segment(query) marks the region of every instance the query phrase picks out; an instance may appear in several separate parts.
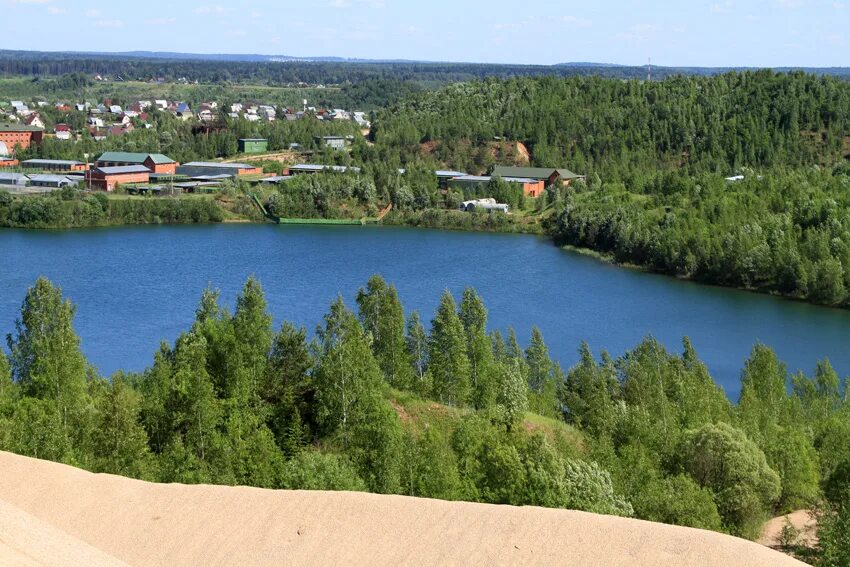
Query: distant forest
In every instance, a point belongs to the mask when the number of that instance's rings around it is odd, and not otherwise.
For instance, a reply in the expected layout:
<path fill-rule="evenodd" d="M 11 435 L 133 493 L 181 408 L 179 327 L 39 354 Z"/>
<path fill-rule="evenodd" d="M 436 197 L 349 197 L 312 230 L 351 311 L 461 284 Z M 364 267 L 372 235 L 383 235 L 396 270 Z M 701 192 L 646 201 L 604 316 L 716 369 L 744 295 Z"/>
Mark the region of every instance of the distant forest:
<path fill-rule="evenodd" d="M 226 82 L 275 85 L 300 83 L 338 85 L 379 79 L 388 80 L 411 81 L 422 84 L 439 85 L 485 78 L 593 76 L 623 79 L 644 79 L 648 70 L 643 66 L 627 66 L 586 64 L 538 65 L 515 65 L 464 63 L 315 61 L 254 62 L 239 61 L 220 61 L 134 57 L 126 54 L 96 54 L 56 53 L 0 50 L 0 76 L 29 76 L 42 77 L 78 73 L 119 76 L 127 80 L 162 78 L 171 80 L 183 77 L 203 83 L 219 83 Z M 663 79 L 676 75 L 713 75 L 730 71 L 726 68 L 672 67 L 653 67 L 653 79 Z M 850 77 L 850 67 L 844 68 L 801 69 L 810 73 Z"/>

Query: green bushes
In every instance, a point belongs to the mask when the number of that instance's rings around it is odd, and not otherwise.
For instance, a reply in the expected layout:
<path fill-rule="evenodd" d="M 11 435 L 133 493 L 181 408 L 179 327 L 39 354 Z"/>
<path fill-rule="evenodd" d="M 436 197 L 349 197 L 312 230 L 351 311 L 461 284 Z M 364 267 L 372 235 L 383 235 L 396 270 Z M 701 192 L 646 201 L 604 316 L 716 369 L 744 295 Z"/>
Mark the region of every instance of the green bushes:
<path fill-rule="evenodd" d="M 86 196 L 78 192 L 69 198 L 58 193 L 42 196 L 28 196 L 9 200 L 5 205 L 0 201 L 0 226 L 19 228 L 68 228 L 139 224 L 180 223 L 206 223 L 221 222 L 224 218 L 223 211 L 212 198 L 110 198 L 101 192 Z"/>

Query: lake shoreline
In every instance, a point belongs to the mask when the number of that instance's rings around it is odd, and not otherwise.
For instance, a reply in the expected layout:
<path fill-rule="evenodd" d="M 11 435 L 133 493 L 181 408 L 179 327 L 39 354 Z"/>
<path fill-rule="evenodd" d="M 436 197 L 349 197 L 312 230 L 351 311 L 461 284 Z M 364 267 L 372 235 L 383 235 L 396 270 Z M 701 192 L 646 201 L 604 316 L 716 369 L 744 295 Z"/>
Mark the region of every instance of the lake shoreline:
<path fill-rule="evenodd" d="M 406 213 L 393 213 L 376 223 L 365 223 L 371 226 L 401 227 L 458 232 L 466 232 L 527 235 L 545 237 L 560 249 L 596 260 L 605 264 L 632 271 L 663 276 L 712 288 L 728 289 L 762 295 L 832 310 L 847 311 L 848 307 L 837 305 L 830 305 L 813 302 L 803 298 L 782 294 L 773 290 L 766 290 L 752 287 L 724 285 L 704 281 L 685 275 L 673 275 L 654 270 L 649 267 L 627 262 L 618 262 L 612 254 L 570 244 L 556 244 L 552 236 L 541 224 L 521 226 L 513 220 L 507 224 L 495 226 L 467 225 L 458 222 L 435 225 L 422 218 L 426 214 L 420 213 L 413 217 Z M 99 223 L 81 226 L 77 225 L 61 226 L 0 226 L 0 231 L 13 230 L 60 232 L 83 230 L 149 226 L 204 226 L 227 225 L 254 225 L 275 224 L 265 219 L 239 217 L 223 214 L 222 219 L 197 222 L 187 221 L 131 222 Z M 317 220 L 326 220 L 328 225 L 336 225 L 340 221 L 352 221 L 349 226 L 357 226 L 356 219 L 344 219 L 340 218 L 322 219 L 306 218 L 304 223 L 294 222 L 299 219 L 293 219 L 280 225 L 296 226 L 323 225 Z M 430 215 L 430 220 L 455 218 L 460 219 L 473 218 L 474 213 L 464 213 L 454 216 L 455 211 L 430 209 L 423 212 Z M 222 213 L 228 213 L 227 209 L 219 206 Z"/>

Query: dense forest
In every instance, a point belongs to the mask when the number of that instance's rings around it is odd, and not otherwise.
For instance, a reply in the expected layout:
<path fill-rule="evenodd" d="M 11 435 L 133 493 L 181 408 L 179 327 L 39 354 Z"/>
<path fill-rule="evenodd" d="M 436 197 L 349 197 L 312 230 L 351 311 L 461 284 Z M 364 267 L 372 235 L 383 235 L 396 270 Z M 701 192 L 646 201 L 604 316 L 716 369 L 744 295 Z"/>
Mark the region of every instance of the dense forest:
<path fill-rule="evenodd" d="M 218 303 L 218 293 L 208 289 L 202 294 L 192 327 L 154 354 L 152 366 L 140 374 L 119 373 L 106 380 L 87 363 L 73 327 L 74 305 L 45 278 L 28 290 L 15 328 L 7 337 L 8 357 L 0 351 L 0 449 L 67 463 L 91 470 L 167 482 L 239 484 L 283 488 L 359 490 L 459 500 L 571 508 L 699 527 L 753 538 L 768 515 L 806 507 L 815 508 L 821 526 L 819 555 L 807 558 L 829 566 L 847 565 L 850 516 L 850 415 L 846 388 L 826 360 L 818 364 L 813 376 L 791 375 L 768 347 L 756 344 L 743 370 L 740 400 L 733 406 L 713 380 L 686 338 L 681 354 L 669 353 L 651 337 L 618 359 L 580 347 L 581 362 L 564 372 L 550 357 L 543 337 L 535 328 L 525 349 L 513 332 L 489 331 L 486 307 L 473 289 L 465 290 L 459 303 L 446 291 L 427 329 L 417 312 L 406 315 L 395 288 L 376 275 L 356 294 L 357 313 L 337 298 L 313 334 L 285 322 L 275 332 L 259 281 L 248 279 L 232 312 Z"/>
<path fill-rule="evenodd" d="M 435 158 L 449 167 L 481 172 L 504 160 L 490 149 L 493 139 L 517 140 L 528 147 L 536 166 L 565 167 L 588 175 L 587 183 L 577 183 L 567 190 L 550 191 L 546 199 L 558 207 L 549 228 L 557 242 L 598 250 L 621 262 L 644 266 L 656 271 L 712 283 L 757 289 L 831 305 L 847 305 L 850 268 L 847 195 L 850 190 L 850 83 L 830 77 L 763 71 L 710 77 L 678 77 L 655 83 L 623 82 L 595 78 L 490 80 L 458 85 L 408 98 L 376 116 L 371 134 L 376 145 L 364 148 L 363 158 L 405 163 Z M 729 176 L 743 176 L 737 183 L 725 180 Z"/>
<path fill-rule="evenodd" d="M 0 50 L 0 75 L 46 77 L 75 73 L 108 75 L 126 80 L 161 78 L 172 80 L 183 78 L 204 83 L 240 83 L 278 85 L 303 83 L 337 85 L 379 79 L 438 85 L 493 77 L 504 78 L 524 76 L 603 76 L 625 79 L 645 78 L 647 72 L 645 68 L 613 65 L 509 65 L 466 63 L 414 62 L 307 61 L 295 60 L 277 62 L 224 60 L 217 61 L 193 59 L 176 54 L 171 58 L 150 57 L 121 54 L 58 53 Z M 663 78 L 677 74 L 716 74 L 724 69 L 656 67 L 653 72 L 655 77 Z M 850 74 L 850 69 L 825 69 L 817 71 L 833 74 Z"/>

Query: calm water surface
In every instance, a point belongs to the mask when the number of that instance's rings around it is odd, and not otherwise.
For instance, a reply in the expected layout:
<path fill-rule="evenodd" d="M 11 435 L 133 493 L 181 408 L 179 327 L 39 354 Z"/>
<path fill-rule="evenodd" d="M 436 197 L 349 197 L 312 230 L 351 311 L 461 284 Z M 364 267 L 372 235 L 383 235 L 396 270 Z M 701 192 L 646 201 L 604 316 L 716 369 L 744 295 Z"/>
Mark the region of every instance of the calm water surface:
<path fill-rule="evenodd" d="M 738 291 L 704 286 L 655 275 L 626 270 L 556 248 L 546 239 L 530 236 L 454 232 L 381 227 L 284 227 L 269 225 L 216 225 L 204 226 L 137 227 L 60 232 L 1 230 L 0 235 L 0 333 L 12 332 L 26 290 L 40 274 L 59 284 L 78 307 L 75 323 L 86 356 L 105 375 L 120 369 L 139 371 L 150 365 L 161 340 L 172 341 L 191 325 L 201 292 L 209 283 L 222 291 L 222 302 L 232 309 L 235 298 L 248 276 L 255 275 L 262 281 L 276 326 L 286 319 L 313 330 L 335 297 L 341 293 L 351 307 L 356 290 L 377 272 L 396 285 L 407 310 L 417 309 L 427 324 L 445 288 L 459 296 L 465 286 L 475 286 L 490 309 L 490 329 L 514 327 L 525 345 L 534 323 L 542 329 L 552 354 L 565 368 L 576 362 L 579 343 L 585 339 L 596 353 L 602 348 L 617 356 L 651 333 L 672 350 L 680 351 L 681 338 L 687 334 L 719 383 L 737 399 L 740 371 L 753 344 L 759 341 L 773 347 L 792 370 L 812 370 L 817 360 L 828 356 L 841 375 L 850 374 L 850 353 L 845 344 L 850 335 L 850 313 Z"/>

